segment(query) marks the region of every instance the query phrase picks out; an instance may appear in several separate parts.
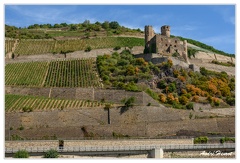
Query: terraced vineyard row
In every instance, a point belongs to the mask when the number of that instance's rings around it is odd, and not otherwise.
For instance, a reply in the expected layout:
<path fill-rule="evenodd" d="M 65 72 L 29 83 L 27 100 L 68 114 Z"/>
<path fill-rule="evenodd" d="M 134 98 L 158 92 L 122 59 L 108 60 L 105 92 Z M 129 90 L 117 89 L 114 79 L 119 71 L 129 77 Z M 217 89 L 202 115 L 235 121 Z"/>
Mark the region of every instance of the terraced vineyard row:
<path fill-rule="evenodd" d="M 20 40 L 19 44 L 16 48 L 15 52 L 14 52 L 17 56 L 19 55 L 23 55 L 40 54 L 51 53 L 54 49 L 55 41 L 53 40 Z"/>
<path fill-rule="evenodd" d="M 16 86 L 14 85 L 29 86 L 42 86 L 43 80 L 44 82 L 45 75 L 48 69 L 48 62 L 27 62 L 25 63 L 21 63 L 7 64 L 5 67 L 5 85 L 11 85 Z"/>
<path fill-rule="evenodd" d="M 34 55 L 38 54 L 55 53 L 59 53 L 62 51 L 74 51 L 85 50 L 89 45 L 93 49 L 109 48 L 113 48 L 117 46 L 125 47 L 142 46 L 144 45 L 144 39 L 139 38 L 125 37 L 105 37 L 101 38 L 84 39 L 66 40 L 46 40 L 48 39 L 40 40 L 20 40 L 20 42 L 15 51 L 15 55 Z"/>
<path fill-rule="evenodd" d="M 14 47 L 15 40 L 5 40 L 5 55 L 10 52 L 11 52 L 13 47 Z"/>
<path fill-rule="evenodd" d="M 55 87 L 101 87 L 100 79 L 97 74 L 96 68 L 96 64 L 94 59 L 76 59 L 74 60 L 61 60 L 45 62 L 33 62 L 19 63 L 7 64 L 5 67 L 5 85 L 18 86 L 22 86 Z"/>
<path fill-rule="evenodd" d="M 96 67 L 93 65 L 97 65 L 93 59 L 78 59 L 76 60 L 71 60 L 65 61 L 67 60 L 59 61 L 53 61 L 50 63 L 48 73 L 46 78 L 45 85 L 47 87 L 101 87 L 101 84 L 97 75 Z"/>
<path fill-rule="evenodd" d="M 80 100 L 76 100 L 56 99 L 43 97 L 29 96 L 20 95 L 6 94 L 5 97 L 5 111 L 8 112 L 17 112 L 22 111 L 26 112 L 31 111 L 43 111 L 55 109 L 69 109 L 85 107 L 96 107 L 103 106 L 104 104 L 100 102 L 94 101 Z"/>

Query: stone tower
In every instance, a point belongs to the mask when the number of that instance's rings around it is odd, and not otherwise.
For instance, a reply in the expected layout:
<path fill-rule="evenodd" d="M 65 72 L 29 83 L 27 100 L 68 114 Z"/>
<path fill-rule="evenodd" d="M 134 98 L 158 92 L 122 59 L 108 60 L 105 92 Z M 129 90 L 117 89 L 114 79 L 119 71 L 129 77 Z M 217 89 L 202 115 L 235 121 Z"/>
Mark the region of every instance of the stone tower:
<path fill-rule="evenodd" d="M 188 64 L 190 63 L 188 59 L 187 45 L 187 40 L 184 40 L 183 43 L 184 50 L 182 54 L 182 56 Z"/>
<path fill-rule="evenodd" d="M 166 25 L 165 25 L 161 27 L 161 35 L 165 36 L 170 37 L 170 26 Z"/>
<path fill-rule="evenodd" d="M 153 38 L 155 34 L 154 35 L 154 31 L 152 27 L 153 26 L 145 26 L 145 45 Z"/>

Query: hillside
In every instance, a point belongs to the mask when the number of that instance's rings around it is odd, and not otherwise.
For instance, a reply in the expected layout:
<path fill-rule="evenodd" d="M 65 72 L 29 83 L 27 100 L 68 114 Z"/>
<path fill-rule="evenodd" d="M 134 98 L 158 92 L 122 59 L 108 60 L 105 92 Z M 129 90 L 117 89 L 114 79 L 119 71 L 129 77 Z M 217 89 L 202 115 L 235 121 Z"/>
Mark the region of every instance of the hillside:
<path fill-rule="evenodd" d="M 146 61 L 142 58 L 135 58 L 138 54 L 143 53 L 144 45 L 144 35 L 140 29 L 131 29 L 121 26 L 116 22 L 92 23 L 86 22 L 81 24 L 33 25 L 23 29 L 6 26 L 5 53 L 5 101 L 6 121 L 12 124 L 12 138 L 21 137 L 36 138 L 55 135 L 59 137 L 75 137 L 79 134 L 83 137 L 109 137 L 119 135 L 123 137 L 127 136 L 157 137 L 175 135 L 182 129 L 194 131 L 202 129 L 206 135 L 214 131 L 220 135 L 231 135 L 235 133 L 233 123 L 234 119 L 235 93 L 235 58 L 208 46 L 193 40 L 188 45 L 189 61 L 200 68 L 200 72 L 174 64 L 172 60 L 177 60 L 178 56 L 170 55 L 165 62 L 155 64 Z M 166 127 L 154 131 L 160 124 Z M 174 128 L 169 130 L 167 123 L 171 123 Z M 26 130 L 18 130 L 19 126 L 25 126 Z M 229 122 L 228 127 L 222 127 L 222 125 Z M 6 125 L 5 130 L 7 135 L 9 129 Z M 44 135 L 39 131 L 45 131 L 48 135 Z M 17 118 L 15 122 L 11 122 L 13 117 Z M 143 129 L 140 132 L 135 125 Z M 180 122 L 184 127 L 178 127 Z M 232 131 L 226 131 L 229 127 Z M 141 108 L 138 113 L 137 108 Z M 204 124 L 205 128 L 200 125 Z"/>

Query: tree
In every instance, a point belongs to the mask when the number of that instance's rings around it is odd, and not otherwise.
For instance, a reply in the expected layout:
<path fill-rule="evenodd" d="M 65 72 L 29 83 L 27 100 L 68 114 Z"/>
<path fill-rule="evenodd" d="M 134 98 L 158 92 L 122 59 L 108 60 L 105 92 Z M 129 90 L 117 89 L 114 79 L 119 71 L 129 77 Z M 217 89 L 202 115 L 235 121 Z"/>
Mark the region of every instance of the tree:
<path fill-rule="evenodd" d="M 72 31 L 76 31 L 78 29 L 77 25 L 71 25 L 70 30 Z"/>
<path fill-rule="evenodd" d="M 14 158 L 29 158 L 29 155 L 27 151 L 25 150 L 20 150 L 14 154 Z"/>
<path fill-rule="evenodd" d="M 120 27 L 119 23 L 117 21 L 113 21 L 109 23 L 109 27 L 112 29 L 116 29 Z"/>
<path fill-rule="evenodd" d="M 109 28 L 109 22 L 108 21 L 104 21 L 106 22 L 102 23 L 102 28 L 107 29 Z"/>
<path fill-rule="evenodd" d="M 44 154 L 44 158 L 58 158 L 59 157 L 59 153 L 55 150 L 53 149 L 51 149 Z"/>

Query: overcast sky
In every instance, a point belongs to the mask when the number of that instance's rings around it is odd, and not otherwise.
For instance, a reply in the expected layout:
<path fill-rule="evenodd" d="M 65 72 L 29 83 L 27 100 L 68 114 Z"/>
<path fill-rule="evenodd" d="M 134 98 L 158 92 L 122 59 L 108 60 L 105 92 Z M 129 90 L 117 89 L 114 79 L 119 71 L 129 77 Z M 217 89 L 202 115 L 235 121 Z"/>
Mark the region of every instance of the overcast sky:
<path fill-rule="evenodd" d="M 217 49 L 221 50 L 228 53 L 235 54 L 235 5 L 70 5 L 12 5 L 5 5 L 5 24 L 20 27 L 26 27 L 33 24 L 44 24 L 48 23 L 52 24 L 59 23 L 81 23 L 85 20 L 90 20 L 91 23 L 109 21 L 118 21 L 119 24 L 130 28 L 139 28 L 143 30 L 145 25 L 152 25 L 156 33 L 160 33 L 160 27 L 163 25 L 171 25 L 171 35 L 180 36 L 197 40 L 212 46 Z"/>

